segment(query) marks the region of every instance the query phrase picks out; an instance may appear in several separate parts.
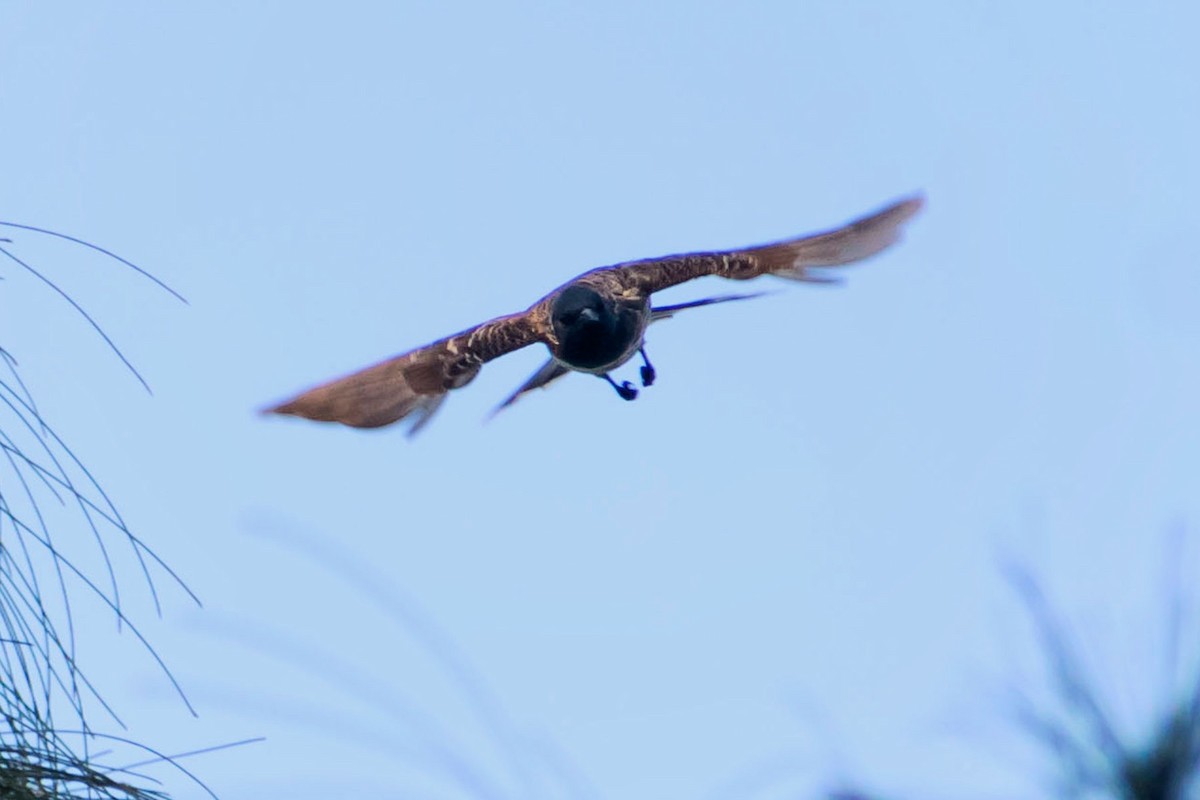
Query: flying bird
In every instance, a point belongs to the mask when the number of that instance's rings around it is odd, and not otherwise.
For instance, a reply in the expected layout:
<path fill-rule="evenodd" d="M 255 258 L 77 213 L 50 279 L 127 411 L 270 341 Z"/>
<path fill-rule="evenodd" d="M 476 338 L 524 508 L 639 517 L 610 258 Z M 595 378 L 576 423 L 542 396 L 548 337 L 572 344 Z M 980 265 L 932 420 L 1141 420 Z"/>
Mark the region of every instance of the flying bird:
<path fill-rule="evenodd" d="M 645 352 L 644 335 L 649 324 L 686 309 L 758 296 L 762 293 L 722 295 L 670 306 L 652 307 L 651 296 L 656 292 L 706 275 L 746 281 L 766 274 L 801 282 L 835 283 L 838 279 L 819 270 L 858 261 L 879 253 L 899 239 L 901 226 L 922 208 L 922 196 L 908 197 L 833 230 L 743 249 L 682 254 L 619 264 L 587 271 L 550 292 L 524 311 L 502 316 L 308 390 L 262 412 L 290 415 L 362 428 L 375 428 L 410 419 L 410 437 L 427 424 L 450 391 L 468 385 L 486 362 L 539 342 L 547 346 L 551 359 L 495 409 L 502 410 L 528 391 L 545 386 L 572 371 L 594 374 L 609 383 L 624 400 L 634 400 L 639 392 L 630 381 L 616 382 L 609 373 L 638 354 L 641 358 L 641 386 L 651 386 L 657 374 Z"/>

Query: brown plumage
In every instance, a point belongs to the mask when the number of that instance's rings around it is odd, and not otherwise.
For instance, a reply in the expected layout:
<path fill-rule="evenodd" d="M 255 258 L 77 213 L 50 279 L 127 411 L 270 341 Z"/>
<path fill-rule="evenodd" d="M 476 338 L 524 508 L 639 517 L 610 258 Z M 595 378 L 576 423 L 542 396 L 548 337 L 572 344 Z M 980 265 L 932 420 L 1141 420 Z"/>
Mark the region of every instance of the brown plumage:
<path fill-rule="evenodd" d="M 552 291 L 523 312 L 503 316 L 316 387 L 263 412 L 291 415 L 365 428 L 379 427 L 411 417 L 410 435 L 425 425 L 449 392 L 470 383 L 485 362 L 538 342 L 546 344 L 553 358 L 499 407 L 507 406 L 526 391 L 544 386 L 572 369 L 604 376 L 626 400 L 637 395 L 628 381 L 619 387 L 607 374 L 640 351 L 647 324 L 681 309 L 753 296 L 732 295 L 652 310 L 649 299 L 654 292 L 706 275 L 743 281 L 768 274 L 793 280 L 824 283 L 837 280 L 812 270 L 855 262 L 877 253 L 899 240 L 901 226 L 924 205 L 921 196 L 907 198 L 831 231 L 738 250 L 684 254 L 619 264 L 588 271 Z M 648 360 L 642 370 L 643 386 L 652 383 L 655 373 Z"/>

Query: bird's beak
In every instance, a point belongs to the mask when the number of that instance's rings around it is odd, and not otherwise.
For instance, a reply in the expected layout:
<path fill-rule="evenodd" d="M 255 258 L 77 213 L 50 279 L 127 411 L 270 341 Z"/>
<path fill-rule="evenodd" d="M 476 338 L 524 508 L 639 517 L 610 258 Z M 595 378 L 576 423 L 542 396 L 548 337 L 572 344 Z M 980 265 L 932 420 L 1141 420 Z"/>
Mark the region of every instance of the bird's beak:
<path fill-rule="evenodd" d="M 579 318 L 580 320 L 588 322 L 595 322 L 599 320 L 599 314 L 595 309 L 589 308 L 585 308 L 580 311 Z"/>

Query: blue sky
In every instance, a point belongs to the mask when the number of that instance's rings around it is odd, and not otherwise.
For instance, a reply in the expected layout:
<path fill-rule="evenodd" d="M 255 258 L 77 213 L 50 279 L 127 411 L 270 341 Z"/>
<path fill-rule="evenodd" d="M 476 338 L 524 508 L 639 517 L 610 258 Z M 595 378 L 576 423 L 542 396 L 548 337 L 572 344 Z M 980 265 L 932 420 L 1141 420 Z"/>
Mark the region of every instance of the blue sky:
<path fill-rule="evenodd" d="M 431 733 L 393 703 L 421 710 L 488 779 L 486 797 L 746 797 L 757 780 L 767 798 L 849 776 L 894 791 L 1030 791 L 1030 766 L 981 723 L 1004 710 L 991 687 L 1031 666 L 1032 652 L 996 568 L 997 552 L 1018 552 L 1046 575 L 1099 656 L 1149 627 L 1168 527 L 1200 517 L 1197 188 L 1200 183 L 1197 13 L 1190 5 L 758 3 L 603 3 L 269 5 L 10 7 L 0 31 L 0 101 L 5 111 L 2 219 L 62 230 L 120 251 L 188 296 L 184 307 L 112 262 L 15 232 L 13 244 L 84 302 L 154 386 L 149 398 L 68 307 L 7 264 L 0 331 L 47 415 L 104 482 L 131 523 L 205 600 L 203 612 L 170 593 L 162 622 L 142 608 L 145 627 L 201 712 L 193 721 L 134 645 L 92 608 L 90 671 L 139 738 L 169 752 L 259 734 L 268 742 L 188 762 L 224 797 L 327 797 L 331 791 L 456 798 L 472 795 L 429 776 Z M 852 271 L 842 289 L 772 284 L 773 297 L 694 312 L 656 327 L 647 343 L 660 380 L 632 404 L 583 375 L 527 398 L 486 426 L 483 415 L 541 362 L 532 349 L 491 365 L 416 439 L 255 417 L 252 410 L 298 389 L 516 308 L 588 267 L 685 250 L 739 246 L 825 228 L 917 189 L 930 201 L 901 246 Z M 511 728 L 488 728 L 400 615 L 368 597 L 364 572 L 338 567 L 340 557 L 368 565 L 403 607 L 437 623 L 498 700 Z M 570 791 L 552 786 L 538 751 L 583 776 Z M 729 290 L 716 281 L 672 289 L 671 302 Z M 1135 691 L 1125 704 L 1132 721 L 1147 701 Z M 1103 680 L 1136 687 L 1121 667 Z"/>

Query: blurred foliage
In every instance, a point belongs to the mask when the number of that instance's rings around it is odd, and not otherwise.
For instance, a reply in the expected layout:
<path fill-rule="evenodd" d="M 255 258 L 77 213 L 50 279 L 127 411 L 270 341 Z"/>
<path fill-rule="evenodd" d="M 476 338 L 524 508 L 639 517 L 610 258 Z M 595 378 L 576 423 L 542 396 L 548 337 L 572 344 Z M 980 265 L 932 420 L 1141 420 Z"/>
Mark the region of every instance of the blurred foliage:
<path fill-rule="evenodd" d="M 1038 581 L 1026 569 L 1011 567 L 1006 571 L 1030 618 L 1044 660 L 1050 689 L 1057 702 L 1049 707 L 1033 702 L 1027 693 L 1016 691 L 1013 713 L 1018 724 L 1044 751 L 1055 773 L 1053 794 L 1066 798 L 1108 798 L 1112 800 L 1192 800 L 1200 796 L 1200 676 L 1193 665 L 1182 663 L 1183 638 L 1197 632 L 1180 622 L 1179 602 L 1183 587 L 1167 587 L 1171 595 L 1169 640 L 1165 645 L 1171 674 L 1181 676 L 1177 686 L 1166 686 L 1169 698 L 1157 717 L 1148 721 L 1140 738 L 1122 733 L 1114 721 L 1106 700 L 1090 674 L 1072 638 L 1047 599 Z"/>

